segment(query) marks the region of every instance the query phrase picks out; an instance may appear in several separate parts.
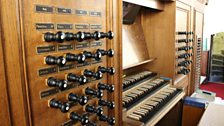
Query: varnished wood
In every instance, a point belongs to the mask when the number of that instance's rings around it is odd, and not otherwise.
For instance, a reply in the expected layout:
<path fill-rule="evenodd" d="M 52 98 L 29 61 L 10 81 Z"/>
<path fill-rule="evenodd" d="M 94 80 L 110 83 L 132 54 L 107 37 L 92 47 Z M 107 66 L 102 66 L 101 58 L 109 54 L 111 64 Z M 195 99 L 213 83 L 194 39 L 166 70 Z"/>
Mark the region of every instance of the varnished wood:
<path fill-rule="evenodd" d="M 11 125 L 18 126 L 16 125 L 20 126 L 22 125 L 24 126 L 28 125 L 28 116 L 27 109 L 26 100 L 25 96 L 26 92 L 24 84 L 23 65 L 23 59 L 21 47 L 21 40 L 19 16 L 19 4 L 17 0 L 2 0 L 1 2 L 0 0 L 1 8 L 1 28 L 2 30 L 1 35 L 3 43 L 2 48 L 4 49 L 3 58 L 4 56 L 5 71 L 5 75 L 7 84 L 7 88 L 4 90 L 8 89 L 8 96 L 10 101 L 9 104 L 11 123 Z"/>
<path fill-rule="evenodd" d="M 207 71 L 208 65 L 209 51 L 202 51 L 201 65 L 201 75 L 203 76 L 207 76 L 208 70 Z"/>
<path fill-rule="evenodd" d="M 89 50 L 92 52 L 99 48 L 107 50 L 111 48 L 115 50 L 116 59 L 123 58 L 120 57 L 121 45 L 119 41 L 121 41 L 121 18 L 122 20 L 121 13 L 122 2 L 118 0 L 109 0 L 111 1 L 97 0 L 91 1 L 86 4 L 86 1 L 57 2 L 36 0 L 30 1 L 31 0 L 17 1 L 12 0 L 8 1 L 1 1 L 1 13 L 1 32 L 3 28 L 4 31 L 0 33 L 5 43 L 0 47 L 4 49 L 4 56 L 0 57 L 0 58 L 4 58 L 5 63 L 7 87 L 2 86 L 4 91 L 0 90 L 5 93 L 8 87 L 8 92 L 10 103 L 8 109 L 5 109 L 7 112 L 10 108 L 12 125 L 21 125 L 25 126 L 32 125 L 60 125 L 68 120 L 69 113 L 63 114 L 57 109 L 50 108 L 48 104 L 50 99 L 55 98 L 64 102 L 67 101 L 67 97 L 68 93 L 85 94 L 83 90 L 87 87 L 96 88 L 96 84 L 101 81 L 102 83 L 115 84 L 115 91 L 116 93 L 108 95 L 105 90 L 103 99 L 111 101 L 115 100 L 116 108 L 119 108 L 121 102 L 119 97 L 113 97 L 121 92 L 121 79 L 122 66 L 121 64 L 122 60 L 115 60 L 112 58 L 108 58 L 104 57 L 100 63 L 85 67 L 65 71 L 49 75 L 41 76 L 38 75 L 38 69 L 43 68 L 50 67 L 44 63 L 44 59 L 47 55 L 60 56 L 68 52 L 77 54 L 85 50 Z M 35 25 L 37 23 L 51 23 L 70 23 L 74 25 L 78 23 L 101 24 L 103 28 L 99 31 L 106 32 L 110 30 L 114 30 L 115 36 L 114 40 L 110 40 L 102 39 L 102 47 L 96 47 L 84 49 L 40 54 L 36 54 L 36 47 L 45 45 L 59 45 L 55 43 L 47 43 L 43 41 L 43 34 L 48 31 L 54 33 L 59 30 L 36 30 Z M 114 66 L 116 70 L 116 75 L 113 77 L 105 74 L 103 79 L 99 81 L 94 81 L 85 85 L 77 87 L 74 89 L 69 90 L 41 99 L 40 96 L 41 91 L 52 89 L 46 85 L 46 79 L 49 77 L 54 77 L 60 79 L 65 79 L 65 74 L 70 73 L 81 74 L 84 69 L 96 70 L 98 66 L 112 67 Z M 67 7 L 72 9 L 72 15 L 53 14 L 39 13 L 34 12 L 36 4 L 51 6 L 56 7 Z M 101 11 L 101 17 L 85 16 L 78 16 L 74 14 L 75 9 L 85 9 L 88 11 Z M 107 115 L 110 113 L 110 117 L 121 114 L 120 109 L 112 110 L 104 109 L 104 114 Z M 83 107 L 78 105 L 72 108 L 69 112 L 76 111 L 83 112 Z M 71 30 L 61 30 L 65 32 L 67 31 L 75 33 L 80 30 L 73 29 Z M 116 116 L 117 125 L 121 122 L 120 118 Z M 81 30 L 87 32 L 93 32 L 96 30 Z M 5 116 L 5 122 L 7 125 L 7 117 L 9 121 L 9 117 Z M 78 42 L 64 42 L 67 44 L 71 43 L 74 44 Z M 4 94 L 5 99 L 0 99 L 4 101 L 8 97 Z M 92 99 L 90 103 L 95 101 L 98 99 Z M 2 76 L 4 79 L 4 72 L 1 72 Z M 107 124 L 100 122 L 101 126 Z M 7 101 L 3 104 L 7 107 Z M 75 124 L 80 126 L 80 123 Z M 4 114 L 8 114 L 6 111 Z M 1 78 L 4 82 L 5 80 Z"/>
<path fill-rule="evenodd" d="M 173 126 L 181 126 L 182 114 L 183 102 L 182 104 L 183 100 L 180 100 L 165 116 L 154 126 L 170 126 L 171 123 L 172 125 Z"/>
<path fill-rule="evenodd" d="M 183 110 L 182 125 L 183 126 L 197 126 L 204 112 L 204 108 L 198 108 L 194 106 L 186 105 L 184 105 Z"/>
<path fill-rule="evenodd" d="M 3 42 L 2 39 L 1 34 L 3 29 L 1 29 L 1 24 L 0 26 L 0 83 L 1 81 L 0 86 L 0 93 L 1 91 L 0 100 L 0 106 L 3 107 L 3 108 L 0 113 L 0 125 L 3 126 L 7 126 L 11 125 L 10 112 L 9 104 L 7 85 L 5 74 L 5 70 L 4 65 L 5 65 L 4 60 L 3 54 L 4 54 L 2 43 Z M 1 23 L 1 13 L 0 14 L 0 25 Z M 1 9 L 0 11 L 1 12 Z"/>
<path fill-rule="evenodd" d="M 175 46 L 174 48 L 175 36 L 175 2 L 166 3 L 166 4 L 163 12 L 146 9 L 145 8 L 143 12 L 142 10 L 142 17 L 143 33 L 144 33 L 147 46 L 149 55 L 152 58 L 156 58 L 156 60 L 146 65 L 145 68 L 150 68 L 150 70 L 155 71 L 156 71 L 162 75 L 168 77 L 173 78 L 174 76 L 174 66 L 175 68 L 174 61 L 174 54 Z M 169 19 L 169 22 L 166 20 L 163 19 Z"/>
<path fill-rule="evenodd" d="M 146 35 L 140 33 L 143 33 L 143 29 L 141 25 L 141 19 L 140 15 L 138 15 L 134 23 L 134 24 L 127 25 L 123 25 L 122 30 L 123 31 L 122 34 L 123 37 L 122 41 L 123 51 L 123 68 L 126 68 L 135 64 L 137 64 L 145 61 L 150 59 L 148 52 L 148 49 L 146 45 L 145 36 Z"/>
<path fill-rule="evenodd" d="M 122 125 L 122 108 L 123 110 L 122 101 L 122 97 L 118 97 L 121 96 L 122 96 L 122 78 L 123 74 L 122 65 L 122 42 L 121 44 L 122 40 L 122 5 L 123 5 L 121 0 L 112 0 L 112 2 L 110 10 L 112 10 L 112 22 L 111 26 L 113 30 L 115 33 L 114 43 L 114 49 L 116 53 L 115 52 L 114 60 L 113 62 L 117 72 L 115 77 L 114 75 L 113 82 L 115 85 L 115 92 L 113 96 L 115 103 L 115 108 L 116 108 L 113 115 L 117 115 L 115 116 L 116 122 L 116 126 L 118 126 Z"/>

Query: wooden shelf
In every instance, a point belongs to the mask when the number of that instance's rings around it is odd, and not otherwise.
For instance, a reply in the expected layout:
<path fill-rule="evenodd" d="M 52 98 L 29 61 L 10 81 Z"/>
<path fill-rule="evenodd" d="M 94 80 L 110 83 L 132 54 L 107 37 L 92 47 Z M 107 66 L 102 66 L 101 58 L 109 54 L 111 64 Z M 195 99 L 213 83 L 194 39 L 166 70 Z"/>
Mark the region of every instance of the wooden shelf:
<path fill-rule="evenodd" d="M 125 70 L 135 67 L 145 64 L 149 63 L 155 60 L 155 58 L 153 59 L 151 59 L 140 62 L 135 64 L 123 67 L 123 70 Z"/>

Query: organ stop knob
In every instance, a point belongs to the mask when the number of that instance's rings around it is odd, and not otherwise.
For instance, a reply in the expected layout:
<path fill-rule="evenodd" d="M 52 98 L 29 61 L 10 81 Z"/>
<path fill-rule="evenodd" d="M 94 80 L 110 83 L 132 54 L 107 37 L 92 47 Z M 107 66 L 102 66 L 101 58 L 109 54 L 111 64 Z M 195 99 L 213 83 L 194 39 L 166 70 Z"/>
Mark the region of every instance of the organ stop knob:
<path fill-rule="evenodd" d="M 70 53 L 67 53 L 66 56 L 66 60 L 69 61 L 77 61 L 79 63 L 84 63 L 86 59 L 86 56 L 83 54 L 78 54 L 78 55 Z"/>
<path fill-rule="evenodd" d="M 95 72 L 91 71 L 86 69 L 85 71 L 84 69 L 84 75 L 88 77 L 93 77 L 98 80 L 102 78 L 103 76 L 102 72 L 99 71 Z"/>
<path fill-rule="evenodd" d="M 65 65 L 67 61 L 66 60 L 63 56 L 61 56 L 57 57 L 49 55 L 46 57 L 45 56 L 45 60 L 46 64 L 50 65 L 54 65 L 63 66 Z"/>
<path fill-rule="evenodd" d="M 79 76 L 75 74 L 69 73 L 67 76 L 67 80 L 69 81 L 76 82 L 80 83 L 82 85 L 86 83 L 87 83 L 87 79 L 86 76 L 80 75 L 82 76 Z"/>
<path fill-rule="evenodd" d="M 70 104 L 68 103 L 63 103 L 60 101 L 55 100 L 57 99 L 52 99 L 52 101 L 51 99 L 49 103 L 50 107 L 55 108 L 57 108 L 61 110 L 61 112 L 65 113 L 69 111 L 70 107 Z"/>
<path fill-rule="evenodd" d="M 101 52 L 97 51 L 98 52 L 93 53 L 86 51 L 83 52 L 83 53 L 86 57 L 87 58 L 93 58 L 98 61 L 99 60 L 103 57 L 102 56 Z"/>
<path fill-rule="evenodd" d="M 111 67 L 108 68 L 99 66 L 98 69 L 98 71 L 101 71 L 103 73 L 109 73 L 110 75 L 114 75 L 115 71 L 115 68 Z"/>
<path fill-rule="evenodd" d="M 49 77 L 47 81 L 47 85 L 51 87 L 57 87 L 61 90 L 63 90 L 67 88 L 68 84 L 69 83 L 65 80 L 59 80 L 52 77 Z"/>
<path fill-rule="evenodd" d="M 114 85 L 110 85 L 101 83 L 98 83 L 98 89 L 101 90 L 108 90 L 110 92 L 114 92 Z"/>
<path fill-rule="evenodd" d="M 103 108 L 100 106 L 96 107 L 88 105 L 86 105 L 85 110 L 87 112 L 94 113 L 98 115 L 99 116 L 103 114 Z"/>
<path fill-rule="evenodd" d="M 78 121 L 81 122 L 82 125 L 85 125 L 89 123 L 89 118 L 86 114 L 82 115 L 77 114 L 76 112 L 72 112 L 71 114 L 70 112 L 70 119 L 74 121 Z"/>
<path fill-rule="evenodd" d="M 114 102 L 110 102 L 102 99 L 99 99 L 98 102 L 98 104 L 102 106 L 106 106 L 111 109 L 114 109 L 115 105 L 115 103 Z"/>
<path fill-rule="evenodd" d="M 113 49 L 109 49 L 108 51 L 102 49 L 98 49 L 97 52 L 99 52 L 103 55 L 102 56 L 106 55 L 110 57 L 113 57 L 114 55 L 114 50 Z"/>
<path fill-rule="evenodd" d="M 103 97 L 103 93 L 102 90 L 95 90 L 88 87 L 85 89 L 85 94 L 88 95 L 96 96 L 98 98 L 102 98 Z"/>
<path fill-rule="evenodd" d="M 79 32 L 75 35 L 77 36 L 75 37 L 78 42 L 83 42 L 81 41 L 85 40 L 85 36 L 84 32 Z"/>
<path fill-rule="evenodd" d="M 66 36 L 66 34 L 60 31 L 56 33 L 56 34 L 48 32 L 44 34 L 44 39 L 46 42 L 50 42 L 55 41 L 61 43 L 65 40 Z"/>
<path fill-rule="evenodd" d="M 115 123 L 115 118 L 111 118 L 105 115 L 101 115 L 100 117 L 99 115 L 99 120 L 101 121 L 105 121 L 110 125 L 114 125 Z"/>
<path fill-rule="evenodd" d="M 77 102 L 81 105 L 85 105 L 88 101 L 88 98 L 85 96 L 79 96 L 75 94 L 71 93 L 70 93 L 68 97 L 69 101 Z"/>

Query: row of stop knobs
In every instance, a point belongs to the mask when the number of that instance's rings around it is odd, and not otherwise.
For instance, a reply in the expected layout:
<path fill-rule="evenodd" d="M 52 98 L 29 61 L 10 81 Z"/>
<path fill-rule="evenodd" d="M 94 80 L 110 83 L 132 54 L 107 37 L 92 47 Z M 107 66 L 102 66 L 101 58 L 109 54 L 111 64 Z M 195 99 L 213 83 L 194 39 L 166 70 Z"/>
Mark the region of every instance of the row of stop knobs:
<path fill-rule="evenodd" d="M 87 97 L 85 96 L 79 96 L 75 94 L 71 93 L 70 93 L 68 97 L 69 101 L 76 102 L 77 102 L 81 105 L 85 105 L 84 110 L 85 112 L 92 113 L 97 115 L 99 120 L 109 122 L 107 123 L 111 125 L 115 124 L 115 119 L 113 118 L 111 118 L 103 114 L 103 110 L 102 106 L 106 106 L 110 109 L 113 109 L 115 106 L 114 102 L 111 102 L 101 99 L 98 100 L 98 105 L 100 106 L 94 106 L 87 104 L 86 106 L 85 104 L 87 103 Z M 50 107 L 54 108 L 58 108 L 59 109 L 64 113 L 69 111 L 71 107 L 70 102 L 64 102 L 64 103 L 55 99 L 51 99 L 49 103 Z M 89 119 L 86 113 L 82 115 L 79 114 L 75 112 L 71 112 L 69 116 L 70 119 L 74 121 L 78 121 L 81 122 L 82 125 L 85 125 L 90 123 Z"/>
<path fill-rule="evenodd" d="M 86 32 L 82 32 L 80 31 L 76 33 L 67 32 L 65 33 L 61 31 L 56 32 L 58 33 L 52 33 L 48 32 L 44 34 L 44 40 L 47 42 L 57 42 L 61 43 L 65 41 L 72 41 L 77 40 L 75 41 L 81 42 L 85 40 L 91 40 L 89 39 L 99 40 L 104 38 L 113 39 L 114 35 L 115 34 L 111 31 L 107 32 L 107 33 L 96 31 L 94 33 Z"/>
<path fill-rule="evenodd" d="M 75 82 L 80 84 L 81 85 L 88 83 L 89 81 L 87 77 L 91 77 L 96 79 L 97 80 L 101 79 L 103 77 L 103 73 L 110 73 L 108 74 L 113 75 L 115 72 L 115 68 L 111 67 L 107 67 L 109 68 L 99 66 L 96 72 L 86 69 L 83 71 L 83 75 L 79 75 L 71 73 L 67 74 L 66 77 L 67 80 L 63 79 L 58 79 L 51 77 L 47 79 L 47 85 L 50 87 L 56 87 L 60 89 L 60 90 L 64 90 L 66 89 L 68 85 L 68 81 L 71 82 Z M 114 88 L 113 85 L 105 85 L 105 87 L 102 83 L 98 84 L 98 88 L 100 89 L 104 89 L 104 88 L 111 92 L 112 92 Z"/>
<path fill-rule="evenodd" d="M 67 62 L 72 62 L 83 63 L 87 60 L 85 59 L 93 58 L 97 61 L 101 60 L 102 56 L 108 55 L 106 56 L 113 57 L 114 55 L 114 50 L 112 49 L 106 50 L 100 49 L 98 49 L 94 52 L 85 51 L 79 54 L 75 54 L 69 53 L 65 54 L 65 56 L 57 56 L 59 57 L 49 55 L 46 57 L 45 58 L 45 63 L 49 65 L 55 65 L 62 66 L 66 65 Z"/>

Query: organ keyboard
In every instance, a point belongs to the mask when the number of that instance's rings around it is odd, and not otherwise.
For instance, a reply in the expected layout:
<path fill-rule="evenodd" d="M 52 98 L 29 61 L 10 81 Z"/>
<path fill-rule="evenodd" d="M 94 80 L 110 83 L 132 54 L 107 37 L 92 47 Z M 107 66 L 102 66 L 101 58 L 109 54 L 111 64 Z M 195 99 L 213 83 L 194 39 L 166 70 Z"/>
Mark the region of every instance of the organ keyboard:
<path fill-rule="evenodd" d="M 152 78 L 152 74 L 153 72 L 148 71 L 144 71 L 139 74 L 132 75 L 131 77 L 127 77 L 128 79 L 124 78 L 125 81 L 123 83 L 127 81 L 128 80 L 134 79 L 137 84 L 131 84 L 135 86 L 133 86 L 128 89 L 123 92 L 122 96 L 122 101 L 124 109 L 123 110 L 123 118 L 124 122 L 127 122 L 127 125 L 131 125 L 135 126 L 140 125 L 154 125 L 167 113 L 171 110 L 174 105 L 186 94 L 184 93 L 183 93 L 182 89 L 178 89 L 170 86 L 171 81 L 167 79 L 161 78 L 159 78 L 156 73 Z M 139 78 L 141 78 L 145 78 L 140 80 L 139 82 Z M 142 77 L 144 76 L 148 75 L 147 76 L 149 77 Z M 151 75 L 151 76 L 150 78 L 149 75 Z"/>

